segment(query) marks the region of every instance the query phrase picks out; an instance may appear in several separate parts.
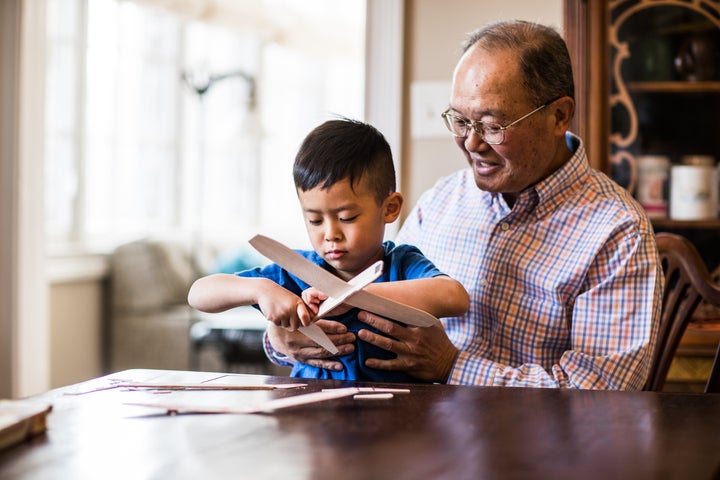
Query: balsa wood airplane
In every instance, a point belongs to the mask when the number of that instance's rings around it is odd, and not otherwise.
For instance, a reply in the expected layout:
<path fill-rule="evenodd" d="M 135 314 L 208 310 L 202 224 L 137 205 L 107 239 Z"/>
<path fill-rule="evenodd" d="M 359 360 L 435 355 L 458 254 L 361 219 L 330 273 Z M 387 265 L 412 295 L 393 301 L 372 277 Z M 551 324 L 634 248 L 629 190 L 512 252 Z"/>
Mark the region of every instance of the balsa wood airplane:
<path fill-rule="evenodd" d="M 337 306 L 344 303 L 408 325 L 424 327 L 431 326 L 438 322 L 437 318 L 426 312 L 392 300 L 368 292 L 362 289 L 382 275 L 382 261 L 377 262 L 347 282 L 332 274 L 281 243 L 263 235 L 256 235 L 248 241 L 255 249 L 269 259 L 315 288 L 329 296 L 322 304 L 315 319 L 320 319 Z M 335 355 L 339 351 L 322 330 L 315 323 L 298 328 L 300 331 Z"/>

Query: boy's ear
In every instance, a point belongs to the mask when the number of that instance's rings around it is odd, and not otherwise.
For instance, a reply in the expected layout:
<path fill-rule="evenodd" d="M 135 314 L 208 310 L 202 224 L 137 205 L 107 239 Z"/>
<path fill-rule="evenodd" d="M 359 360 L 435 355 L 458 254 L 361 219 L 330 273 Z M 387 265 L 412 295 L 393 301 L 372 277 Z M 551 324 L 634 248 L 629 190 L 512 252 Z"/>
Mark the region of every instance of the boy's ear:
<path fill-rule="evenodd" d="M 404 199 L 402 195 L 398 192 L 393 192 L 384 200 L 384 208 L 385 222 L 390 223 L 394 222 L 400 215 Z"/>

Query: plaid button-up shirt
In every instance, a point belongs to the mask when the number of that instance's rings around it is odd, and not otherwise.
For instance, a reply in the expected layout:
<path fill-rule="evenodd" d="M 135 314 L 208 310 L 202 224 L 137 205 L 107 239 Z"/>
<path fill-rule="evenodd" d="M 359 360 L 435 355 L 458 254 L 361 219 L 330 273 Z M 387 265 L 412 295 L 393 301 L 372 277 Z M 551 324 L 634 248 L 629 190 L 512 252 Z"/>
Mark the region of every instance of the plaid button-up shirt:
<path fill-rule="evenodd" d="M 459 384 L 614 389 L 641 389 L 646 379 L 659 321 L 663 279 L 652 228 L 645 214 L 629 193 L 603 174 L 589 167 L 582 142 L 568 133 L 568 144 L 574 152 L 571 160 L 552 175 L 520 194 L 511 210 L 500 195 L 478 190 L 469 167 L 441 180 L 425 193 L 404 223 L 395 242 L 416 245 L 439 269 L 463 283 L 471 298 L 469 312 L 462 317 L 441 319 L 450 338 L 460 352 L 447 383 Z"/>

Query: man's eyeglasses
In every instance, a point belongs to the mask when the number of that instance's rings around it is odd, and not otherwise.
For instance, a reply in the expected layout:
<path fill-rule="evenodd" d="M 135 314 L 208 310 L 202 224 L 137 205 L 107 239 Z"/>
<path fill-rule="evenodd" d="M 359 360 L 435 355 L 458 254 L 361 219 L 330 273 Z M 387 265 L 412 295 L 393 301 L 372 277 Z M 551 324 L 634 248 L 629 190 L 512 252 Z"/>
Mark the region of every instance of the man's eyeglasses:
<path fill-rule="evenodd" d="M 441 114 L 446 126 L 453 136 L 461 138 L 466 138 L 470 133 L 470 129 L 473 129 L 485 143 L 492 145 L 502 144 L 505 139 L 505 130 L 513 126 L 546 107 L 561 97 L 557 97 L 540 106 L 528 113 L 504 126 L 496 123 L 477 121 L 472 121 L 460 116 L 451 113 L 449 109 Z"/>

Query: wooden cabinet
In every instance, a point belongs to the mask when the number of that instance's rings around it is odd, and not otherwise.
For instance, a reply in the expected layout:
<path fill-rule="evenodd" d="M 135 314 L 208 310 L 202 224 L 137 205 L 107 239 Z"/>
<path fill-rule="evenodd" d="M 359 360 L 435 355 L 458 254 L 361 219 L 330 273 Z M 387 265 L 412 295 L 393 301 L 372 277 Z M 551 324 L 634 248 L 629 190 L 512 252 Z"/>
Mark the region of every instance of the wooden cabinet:
<path fill-rule="evenodd" d="M 573 129 L 584 139 L 592 165 L 610 175 L 620 184 L 636 194 L 638 183 L 638 158 L 648 155 L 666 156 L 672 165 L 681 164 L 688 155 L 705 155 L 720 161 L 720 0 L 565 0 L 564 34 L 569 47 L 576 74 L 576 93 L 577 109 Z M 720 220 L 716 218 L 699 221 L 679 221 L 659 217 L 653 220 L 656 230 L 676 231 L 690 238 L 700 250 L 710 269 L 720 264 L 720 250 L 716 246 L 720 237 Z M 665 188 L 665 196 L 669 199 L 669 188 Z"/>
<path fill-rule="evenodd" d="M 564 32 L 575 70 L 577 109 L 572 129 L 584 139 L 592 166 L 611 175 L 617 182 L 636 193 L 638 158 L 644 155 L 665 155 L 673 165 L 681 163 L 685 155 L 709 155 L 720 161 L 720 0 L 565 0 Z M 720 322 L 715 311 L 704 311 L 702 304 L 683 338 L 668 375 L 667 390 L 702 391 L 720 334 Z M 667 218 L 653 218 L 655 231 L 674 231 L 691 240 L 699 250 L 710 270 L 720 269 L 720 218 L 697 221 L 680 221 Z"/>

